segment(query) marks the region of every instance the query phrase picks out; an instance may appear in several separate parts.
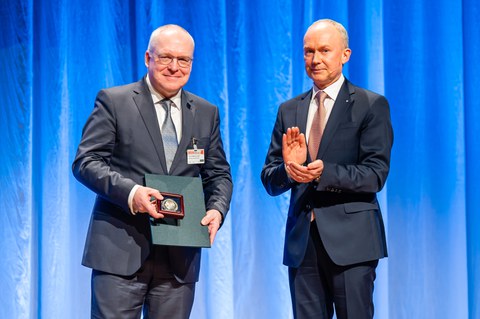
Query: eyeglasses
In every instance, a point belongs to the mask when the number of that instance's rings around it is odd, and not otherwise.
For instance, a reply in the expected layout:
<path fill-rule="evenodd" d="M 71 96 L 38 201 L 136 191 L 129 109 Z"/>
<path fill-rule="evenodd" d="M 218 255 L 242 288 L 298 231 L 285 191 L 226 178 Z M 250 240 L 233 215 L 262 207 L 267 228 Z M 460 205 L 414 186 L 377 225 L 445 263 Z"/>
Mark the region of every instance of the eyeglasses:
<path fill-rule="evenodd" d="M 193 59 L 194 58 L 186 57 L 175 57 L 164 55 L 156 55 L 152 53 L 151 53 L 154 60 L 154 61 L 159 63 L 163 65 L 169 65 L 174 60 L 176 60 L 179 67 L 184 68 L 190 67 L 192 63 Z"/>

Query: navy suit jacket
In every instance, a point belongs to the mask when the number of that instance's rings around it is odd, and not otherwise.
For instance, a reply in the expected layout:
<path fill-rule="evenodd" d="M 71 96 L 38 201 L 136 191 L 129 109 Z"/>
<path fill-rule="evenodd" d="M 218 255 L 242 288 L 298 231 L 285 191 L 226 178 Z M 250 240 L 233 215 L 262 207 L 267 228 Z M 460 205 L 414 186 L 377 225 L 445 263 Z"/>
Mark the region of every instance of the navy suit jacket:
<path fill-rule="evenodd" d="M 128 195 L 135 184 L 144 185 L 144 173 L 168 175 L 166 165 L 160 128 L 150 91 L 144 79 L 138 82 L 122 86 L 102 90 L 98 93 L 93 110 L 84 127 L 81 141 L 72 167 L 74 175 L 78 180 L 97 194 L 87 235 L 82 264 L 93 269 L 120 275 L 131 275 L 141 267 L 150 252 L 151 246 L 151 234 L 148 214 L 131 214 L 128 204 Z M 229 208 L 232 191 L 232 182 L 229 165 L 226 159 L 220 133 L 220 122 L 218 108 L 207 101 L 183 90 L 181 98 L 182 122 L 182 135 L 169 175 L 197 177 L 201 176 L 204 190 L 206 209 L 217 209 L 225 216 Z M 180 282 L 194 282 L 198 280 L 201 250 L 197 248 L 179 247 L 168 247 L 172 271 Z M 193 148 L 192 138 L 196 139 L 198 148 L 205 149 L 205 164 L 187 165 L 186 150 Z"/>
<path fill-rule="evenodd" d="M 341 88 L 324 131 L 317 158 L 324 161 L 324 170 L 318 183 L 298 183 L 288 178 L 282 156 L 282 135 L 290 127 L 298 126 L 301 133 L 305 133 L 309 106 L 312 94 L 311 90 L 283 103 L 279 109 L 265 163 L 261 173 L 261 179 L 268 193 L 274 197 L 291 189 L 290 203 L 287 220 L 284 253 L 284 264 L 291 267 L 298 267 L 304 258 L 309 234 L 311 211 L 315 211 L 316 221 L 321 239 L 331 259 L 338 265 L 348 265 L 381 258 L 387 256 L 385 233 L 382 217 L 376 195 L 384 186 L 389 170 L 391 148 L 393 143 L 393 133 L 391 125 L 389 106 L 385 97 L 358 87 L 346 80 Z M 308 157 L 307 162 L 313 161 Z"/>

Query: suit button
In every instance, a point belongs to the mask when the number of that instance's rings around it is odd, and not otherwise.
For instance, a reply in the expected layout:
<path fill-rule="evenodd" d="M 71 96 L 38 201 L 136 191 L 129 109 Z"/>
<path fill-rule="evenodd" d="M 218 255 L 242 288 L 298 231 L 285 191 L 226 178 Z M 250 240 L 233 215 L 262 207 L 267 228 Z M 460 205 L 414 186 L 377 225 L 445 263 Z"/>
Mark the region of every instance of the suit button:
<path fill-rule="evenodd" d="M 307 204 L 305 208 L 306 208 L 307 211 L 310 211 L 311 209 L 311 205 L 309 204 Z"/>

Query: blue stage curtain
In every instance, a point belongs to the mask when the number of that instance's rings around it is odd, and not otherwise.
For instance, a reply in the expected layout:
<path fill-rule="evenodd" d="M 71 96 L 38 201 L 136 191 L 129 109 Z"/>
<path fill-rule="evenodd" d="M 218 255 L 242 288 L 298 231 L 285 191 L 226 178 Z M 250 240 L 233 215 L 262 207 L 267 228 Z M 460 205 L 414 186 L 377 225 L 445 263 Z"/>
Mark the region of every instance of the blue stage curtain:
<path fill-rule="evenodd" d="M 345 70 L 346 76 L 354 83 L 385 95 L 390 100 L 395 136 L 390 177 L 380 197 L 386 223 L 390 257 L 380 262 L 375 290 L 376 318 L 457 318 L 480 319 L 480 313 L 480 148 L 480 62 L 480 4 L 478 0 L 328 1 L 323 0 L 169 1 L 138 0 L 128 1 L 7 0 L 0 3 L 0 249 L 0 308 L 5 318 L 88 318 L 90 305 L 90 270 L 80 264 L 94 194 L 74 180 L 70 169 L 84 124 L 93 107 L 95 95 L 100 88 L 137 81 L 145 74 L 144 55 L 151 31 L 162 24 L 179 23 L 195 37 L 196 48 L 192 74 L 187 89 L 220 106 L 223 137 L 235 184 L 231 211 L 212 249 L 204 250 L 201 273 L 192 318 L 225 319 L 235 318 L 264 319 L 292 318 L 287 273 L 282 261 L 284 228 L 289 194 L 273 198 L 267 195 L 259 179 L 278 105 L 310 88 L 312 83 L 304 73 L 302 46 L 303 34 L 312 21 L 322 18 L 331 18 L 343 23 L 349 32 L 352 57 Z"/>

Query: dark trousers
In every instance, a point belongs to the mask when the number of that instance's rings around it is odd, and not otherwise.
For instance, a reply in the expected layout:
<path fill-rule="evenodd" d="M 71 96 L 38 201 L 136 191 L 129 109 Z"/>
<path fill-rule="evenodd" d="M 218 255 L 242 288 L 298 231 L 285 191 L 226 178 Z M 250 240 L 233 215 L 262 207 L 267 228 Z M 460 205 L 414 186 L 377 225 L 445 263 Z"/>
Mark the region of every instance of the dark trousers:
<path fill-rule="evenodd" d="M 298 319 L 332 319 L 335 308 L 336 319 L 372 319 L 374 314 L 373 297 L 374 282 L 376 275 L 375 270 L 378 264 L 378 260 L 346 266 L 340 266 L 333 263 L 324 248 L 314 221 L 310 228 L 310 235 L 305 258 L 299 268 L 289 268 L 289 277 L 294 317 Z"/>
<path fill-rule="evenodd" d="M 91 318 L 100 319 L 140 319 L 143 310 L 143 319 L 151 319 L 169 318 L 176 319 L 188 319 L 192 308 L 194 297 L 195 283 L 182 284 L 177 281 L 169 269 L 168 256 L 165 247 L 155 246 L 151 254 L 140 270 L 131 276 L 121 276 L 94 270 L 92 272 L 92 295 Z"/>

